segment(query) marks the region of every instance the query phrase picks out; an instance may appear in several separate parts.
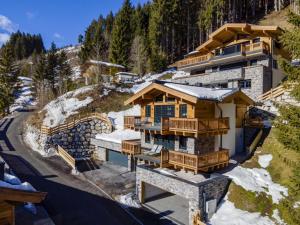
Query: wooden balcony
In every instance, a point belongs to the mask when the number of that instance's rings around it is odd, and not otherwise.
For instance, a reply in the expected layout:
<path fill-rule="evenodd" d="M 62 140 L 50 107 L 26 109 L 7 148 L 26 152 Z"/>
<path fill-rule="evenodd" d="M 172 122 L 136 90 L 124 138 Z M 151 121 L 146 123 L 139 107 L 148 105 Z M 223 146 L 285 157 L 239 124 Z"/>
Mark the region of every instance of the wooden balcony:
<path fill-rule="evenodd" d="M 141 117 L 139 116 L 124 116 L 124 128 L 127 129 L 133 129 L 139 124 L 141 124 Z"/>
<path fill-rule="evenodd" d="M 256 42 L 258 43 L 253 43 L 245 45 L 241 44 L 241 50 L 232 54 L 227 54 L 229 55 L 224 54 L 220 54 L 216 56 L 214 54 L 210 53 L 205 55 L 187 58 L 176 62 L 174 65 L 175 65 L 180 68 L 180 67 L 184 67 L 189 65 L 205 63 L 213 63 L 213 60 L 219 59 L 218 60 L 224 59 L 224 60 L 230 57 L 234 54 L 239 54 L 241 57 L 244 56 L 260 53 L 264 53 L 266 54 L 270 52 L 270 48 L 268 44 L 264 42 Z"/>
<path fill-rule="evenodd" d="M 196 175 L 199 171 L 207 172 L 227 166 L 229 162 L 229 150 L 225 149 L 221 149 L 221 150 L 204 154 L 199 155 L 195 155 L 176 151 L 169 151 L 168 160 L 168 164 L 175 167 L 176 169 L 178 168 L 182 168 L 185 170 L 191 170 L 195 172 Z"/>
<path fill-rule="evenodd" d="M 130 155 L 136 155 L 141 154 L 141 144 L 140 140 L 124 140 L 126 141 L 122 141 L 122 153 Z"/>
<path fill-rule="evenodd" d="M 229 122 L 229 118 L 225 117 L 227 118 L 220 118 L 198 119 L 176 118 L 169 118 L 169 131 L 178 132 L 188 133 L 201 134 L 208 134 L 212 133 L 219 134 L 225 133 L 230 129 Z"/>

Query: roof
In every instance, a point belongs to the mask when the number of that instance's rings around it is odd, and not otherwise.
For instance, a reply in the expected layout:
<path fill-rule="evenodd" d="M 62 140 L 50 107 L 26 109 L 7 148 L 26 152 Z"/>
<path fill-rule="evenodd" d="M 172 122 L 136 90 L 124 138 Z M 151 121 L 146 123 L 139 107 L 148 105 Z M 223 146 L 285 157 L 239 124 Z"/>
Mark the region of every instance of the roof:
<path fill-rule="evenodd" d="M 210 88 L 194 86 L 189 85 L 179 84 L 168 82 L 159 82 L 157 81 L 139 91 L 133 96 L 124 103 L 127 104 L 133 104 L 140 99 L 146 99 L 148 94 L 155 91 L 159 91 L 164 92 L 183 99 L 190 102 L 195 103 L 200 100 L 206 100 L 211 101 L 222 102 L 231 97 L 237 94 L 243 98 L 249 105 L 254 104 L 254 101 L 241 91 L 239 89 L 219 88 Z"/>
<path fill-rule="evenodd" d="M 195 49 L 200 53 L 208 53 L 212 50 L 220 46 L 229 41 L 237 34 L 245 34 L 257 36 L 263 36 L 278 37 L 278 36 L 282 31 L 282 29 L 278 26 L 266 26 L 256 25 L 245 23 L 227 23 L 212 33 L 210 35 L 208 40 L 204 43 Z"/>
<path fill-rule="evenodd" d="M 90 60 L 89 63 L 99 65 L 101 65 L 109 67 L 113 67 L 118 68 L 125 69 L 125 67 L 121 65 L 117 64 L 115 64 L 107 62 L 94 60 Z"/>

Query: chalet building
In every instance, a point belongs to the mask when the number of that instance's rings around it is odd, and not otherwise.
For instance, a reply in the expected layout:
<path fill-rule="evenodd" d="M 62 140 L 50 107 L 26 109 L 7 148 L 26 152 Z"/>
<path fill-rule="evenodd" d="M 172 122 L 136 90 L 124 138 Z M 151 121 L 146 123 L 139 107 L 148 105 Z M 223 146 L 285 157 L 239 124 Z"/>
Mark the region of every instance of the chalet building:
<path fill-rule="evenodd" d="M 93 60 L 89 60 L 89 61 L 85 63 L 83 67 L 83 72 L 84 70 L 83 76 L 85 79 L 86 86 L 87 85 L 93 80 L 100 80 L 100 79 L 105 82 L 112 82 L 113 78 L 116 73 L 125 71 L 126 69 L 124 66 L 108 62 Z"/>
<path fill-rule="evenodd" d="M 170 211 L 172 219 L 180 224 L 201 224 L 194 222 L 199 218 L 204 220 L 210 217 L 215 211 L 216 207 L 226 192 L 229 181 L 227 177 L 219 174 L 210 175 L 211 173 L 228 166 L 230 157 L 244 150 L 243 138 L 245 120 L 249 106 L 255 102 L 239 89 L 225 88 L 219 89 L 179 84 L 168 82 L 156 81 L 138 92 L 124 103 L 128 105 L 141 105 L 141 111 L 140 116 L 124 116 L 124 128 L 130 129 L 140 132 L 141 140 L 124 140 L 120 143 L 104 140 L 92 140 L 103 160 L 107 160 L 109 152 L 119 152 L 128 162 L 129 169 L 136 171 L 136 189 L 140 202 L 150 209 L 160 212 Z"/>
<path fill-rule="evenodd" d="M 115 80 L 116 82 L 122 84 L 120 83 L 125 84 L 131 84 L 135 82 L 135 80 L 139 78 L 138 74 L 127 72 L 119 72 L 115 74 L 116 76 Z"/>
<path fill-rule="evenodd" d="M 282 47 L 278 40 L 279 36 L 283 31 L 277 26 L 263 26 L 241 23 L 229 23 L 224 25 L 211 34 L 206 42 L 201 45 L 194 51 L 186 55 L 184 59 L 176 62 L 170 67 L 177 67 L 178 70 L 190 73 L 190 76 L 177 79 L 176 82 L 187 84 L 195 84 L 206 87 L 239 88 L 245 93 L 254 99 L 271 89 L 279 85 L 285 77 L 283 73 L 278 67 L 278 59 L 281 58 L 288 60 L 290 59 L 289 55 Z"/>

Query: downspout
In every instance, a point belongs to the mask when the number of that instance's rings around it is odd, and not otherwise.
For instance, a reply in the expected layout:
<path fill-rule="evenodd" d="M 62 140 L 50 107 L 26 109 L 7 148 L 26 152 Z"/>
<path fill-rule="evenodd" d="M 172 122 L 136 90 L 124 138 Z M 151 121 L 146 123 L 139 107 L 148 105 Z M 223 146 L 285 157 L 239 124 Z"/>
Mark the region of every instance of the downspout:
<path fill-rule="evenodd" d="M 220 118 L 223 118 L 223 111 L 221 107 L 219 105 L 217 101 L 216 105 L 220 112 Z M 223 136 L 221 133 L 220 138 L 220 149 L 224 148 L 223 147 Z"/>

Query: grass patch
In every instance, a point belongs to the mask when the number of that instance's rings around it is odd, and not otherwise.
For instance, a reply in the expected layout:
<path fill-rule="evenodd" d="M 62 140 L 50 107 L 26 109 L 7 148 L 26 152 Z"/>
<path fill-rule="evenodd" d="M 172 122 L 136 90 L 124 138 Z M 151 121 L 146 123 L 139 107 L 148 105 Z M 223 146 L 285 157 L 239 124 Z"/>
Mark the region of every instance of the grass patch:
<path fill-rule="evenodd" d="M 273 212 L 273 207 L 272 198 L 264 193 L 257 193 L 249 191 L 248 191 L 232 182 L 230 185 L 229 189 L 229 193 L 228 197 L 230 201 L 234 203 L 235 207 L 245 211 L 252 212 L 259 212 L 264 216 L 271 216 Z"/>
<path fill-rule="evenodd" d="M 172 73 L 168 73 L 166 74 L 161 77 L 160 76 L 160 80 L 163 80 L 172 79 L 172 78 L 174 74 Z"/>

